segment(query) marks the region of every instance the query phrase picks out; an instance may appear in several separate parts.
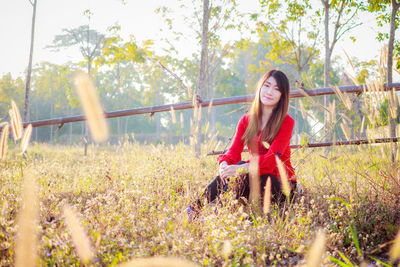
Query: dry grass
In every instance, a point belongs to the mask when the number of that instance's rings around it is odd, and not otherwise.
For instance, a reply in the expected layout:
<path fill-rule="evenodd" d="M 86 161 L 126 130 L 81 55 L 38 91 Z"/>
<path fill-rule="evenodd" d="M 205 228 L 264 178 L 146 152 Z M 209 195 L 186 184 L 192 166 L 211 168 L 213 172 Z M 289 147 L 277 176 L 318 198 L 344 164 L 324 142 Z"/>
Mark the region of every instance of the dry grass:
<path fill-rule="evenodd" d="M 22 199 L 19 214 L 17 219 L 18 231 L 17 230 L 18 235 L 16 243 L 16 253 L 15 266 L 20 267 L 37 266 L 37 256 L 36 252 L 37 248 L 37 219 L 39 214 L 37 188 L 34 173 L 29 169 L 25 171 L 23 188 L 21 196 Z"/>
<path fill-rule="evenodd" d="M 8 148 L 8 142 L 9 126 L 8 124 L 5 124 L 3 127 L 2 133 L 0 139 L 0 160 L 1 160 L 6 157 L 7 152 Z"/>
<path fill-rule="evenodd" d="M 100 142 L 104 141 L 108 138 L 109 132 L 109 128 L 104 116 L 104 111 L 100 103 L 98 94 L 94 85 L 90 78 L 86 73 L 82 72 L 77 72 L 75 78 L 75 83 L 76 89 L 86 117 L 87 118 L 92 137 L 96 142 Z"/>
<path fill-rule="evenodd" d="M 92 258 L 92 250 L 90 244 L 90 242 L 87 237 L 85 232 L 81 226 L 77 217 L 75 213 L 69 206 L 65 206 L 63 211 L 67 224 L 72 236 L 72 239 L 78 254 L 83 263 L 89 263 Z"/>
<path fill-rule="evenodd" d="M 327 156 L 322 150 L 314 149 L 312 154 L 301 149 L 293 153 L 293 162 L 296 167 L 297 181 L 304 189 L 304 193 L 296 193 L 292 202 L 271 205 L 268 184 L 266 190 L 266 210 L 261 214 L 258 169 L 258 162 L 250 161 L 250 206 L 234 199 L 233 189 L 222 195 L 219 203 L 205 207 L 199 219 L 192 224 L 180 219 L 184 209 L 216 175 L 217 165 L 214 157 L 195 159 L 191 149 L 181 144 L 174 146 L 142 146 L 136 143 L 126 143 L 119 146 L 91 147 L 92 154 L 86 157 L 81 156 L 79 148 L 35 146 L 22 159 L 15 146 L 1 163 L 0 180 L 0 242 L 0 265 L 34 266 L 38 257 L 40 265 L 78 265 L 90 263 L 97 266 L 114 265 L 125 262 L 127 266 L 152 266 L 171 265 L 258 266 L 265 265 L 288 266 L 300 265 L 317 266 L 321 264 L 334 265 L 339 262 L 346 266 L 367 261 L 395 261 L 399 254 L 399 237 L 391 245 L 400 224 L 400 189 L 399 164 L 389 162 L 390 145 L 378 145 L 332 148 Z M 95 88 L 87 76 L 77 76 L 76 82 L 94 140 L 103 141 L 108 135 L 103 113 L 95 95 Z M 371 91 L 364 100 L 369 125 L 360 127 L 373 128 L 381 118 L 375 107 L 388 96 L 381 89 L 381 85 L 377 82 L 369 85 Z M 346 121 L 350 120 L 345 114 L 352 104 L 346 96 L 337 93 L 347 111 L 339 110 L 334 101 L 327 110 L 332 116 L 332 129 L 339 122 L 348 139 L 351 130 Z M 276 157 L 277 164 L 282 178 L 282 189 L 287 197 L 290 193 L 290 185 L 282 162 Z M 15 139 L 20 139 L 18 116 L 19 112 L 14 103 L 10 112 Z M 195 107 L 190 131 L 197 132 L 202 109 Z M 36 172 L 40 189 L 36 194 L 31 171 Z M 391 99 L 388 113 L 394 115 L 396 99 Z M 29 129 L 21 144 L 24 150 L 29 142 Z M 62 209 L 67 204 L 73 205 L 81 220 L 68 208 Z M 35 244 L 37 223 L 39 224 L 39 243 Z M 311 240 L 320 229 L 326 234 L 319 234 L 312 245 Z M 1 141 L 1 154 L 4 159 L 5 142 Z M 21 177 L 27 177 L 21 194 Z M 16 210 L 20 210 L 18 217 L 18 227 L 15 228 Z M 72 235 L 68 234 L 64 224 L 68 225 Z M 175 124 L 176 118 L 172 108 L 171 115 Z M 39 210 L 36 199 L 40 197 Z M 198 141 L 193 137 L 192 145 Z M 22 199 L 15 197 L 22 194 Z"/>
<path fill-rule="evenodd" d="M 141 258 L 132 260 L 126 263 L 119 265 L 122 267 L 164 267 L 168 266 L 181 267 L 193 267 L 198 266 L 189 261 L 177 258 L 169 257 L 152 257 L 150 258 Z"/>
<path fill-rule="evenodd" d="M 268 214 L 270 212 L 271 202 L 271 179 L 269 176 L 266 183 L 264 194 L 264 198 L 263 207 L 264 214 Z"/>
<path fill-rule="evenodd" d="M 22 122 L 19 110 L 15 102 L 12 99 L 11 104 L 11 109 L 9 110 L 10 120 L 12 132 L 13 137 L 15 141 L 19 140 L 22 136 L 22 132 L 23 128 L 22 126 Z"/>
<path fill-rule="evenodd" d="M 32 132 L 32 124 L 29 124 L 25 130 L 23 137 L 21 141 L 21 147 L 22 153 L 24 153 L 28 147 L 30 140 Z"/>
<path fill-rule="evenodd" d="M 142 146 L 138 144 L 127 143 L 118 147 L 91 147 L 88 157 L 81 155 L 81 148 L 56 147 L 32 145 L 26 159 L 21 158 L 18 147 L 11 148 L 5 161 L 1 162 L 0 181 L 0 235 L 1 239 L 0 266 L 14 264 L 13 254 L 16 215 L 15 211 L 22 204 L 19 198 L 21 185 L 20 167 L 37 169 L 40 201 L 39 231 L 37 250 L 40 265 L 78 265 L 82 262 L 67 228 L 62 209 L 68 203 L 80 214 L 80 225 L 85 229 L 90 243 L 94 245 L 92 265 L 113 265 L 144 257 L 159 256 L 174 256 L 201 265 L 278 265 L 286 266 L 306 263 L 306 254 L 318 228 L 326 232 L 326 250 L 323 264 L 334 265 L 327 256 L 340 258 L 339 251 L 355 263 L 361 263 L 350 229 L 356 229 L 358 244 L 365 260 L 372 261 L 368 255 L 388 262 L 388 246 L 379 246 L 394 239 L 400 220 L 399 204 L 373 186 L 361 174 L 380 178 L 392 167 L 376 146 L 355 148 L 334 148 L 327 158 L 323 151 L 317 149 L 303 161 L 308 151 L 297 150 L 292 161 L 297 167 L 298 182 L 302 184 L 305 192 L 296 196 L 294 202 L 283 208 L 272 203 L 268 216 L 259 215 L 254 222 L 250 207 L 233 200 L 234 193 L 229 191 L 221 197 L 222 206 L 205 207 L 200 220 L 192 224 L 183 223 L 178 217 L 184 209 L 216 175 L 217 165 L 214 157 L 207 157 L 196 160 L 188 146 Z M 228 241 L 232 247 L 228 257 L 226 246 Z M 371 159 L 364 156 L 371 155 Z"/>
<path fill-rule="evenodd" d="M 311 247 L 307 257 L 307 267 L 317 267 L 321 266 L 322 261 L 322 257 L 325 249 L 326 235 L 322 232 L 318 232 L 318 233 L 314 242 Z"/>

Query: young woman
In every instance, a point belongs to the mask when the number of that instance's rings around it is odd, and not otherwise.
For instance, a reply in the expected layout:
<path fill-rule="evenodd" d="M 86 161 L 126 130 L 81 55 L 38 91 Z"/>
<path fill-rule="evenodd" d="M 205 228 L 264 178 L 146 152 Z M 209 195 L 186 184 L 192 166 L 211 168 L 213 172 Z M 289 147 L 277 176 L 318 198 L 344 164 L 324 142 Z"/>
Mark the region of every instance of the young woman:
<path fill-rule="evenodd" d="M 229 178 L 236 175 L 237 168 L 244 168 L 249 171 L 249 161 L 245 162 L 241 160 L 241 154 L 245 145 L 248 147 L 251 158 L 257 160 L 259 165 L 260 185 L 260 192 L 264 197 L 264 188 L 269 177 L 271 180 L 271 196 L 274 201 L 280 201 L 282 197 L 281 190 L 280 174 L 277 165 L 275 155 L 282 161 L 287 173 L 287 176 L 292 185 L 292 191 L 296 186 L 296 179 L 293 168 L 290 161 L 291 150 L 290 149 L 290 141 L 294 126 L 294 121 L 288 114 L 290 85 L 288 79 L 284 73 L 278 70 L 271 70 L 263 75 L 257 84 L 255 97 L 252 104 L 250 111 L 240 119 L 232 145 L 226 153 L 218 157 L 219 167 L 219 176 L 209 184 L 200 198 L 189 206 L 187 210 L 189 218 L 193 218 L 202 207 L 202 199 L 205 198 L 208 203 L 214 201 L 220 193 L 226 191 L 229 184 Z M 249 175 L 242 176 L 238 188 L 236 188 L 236 198 L 245 197 L 248 199 L 250 191 L 249 184 Z"/>

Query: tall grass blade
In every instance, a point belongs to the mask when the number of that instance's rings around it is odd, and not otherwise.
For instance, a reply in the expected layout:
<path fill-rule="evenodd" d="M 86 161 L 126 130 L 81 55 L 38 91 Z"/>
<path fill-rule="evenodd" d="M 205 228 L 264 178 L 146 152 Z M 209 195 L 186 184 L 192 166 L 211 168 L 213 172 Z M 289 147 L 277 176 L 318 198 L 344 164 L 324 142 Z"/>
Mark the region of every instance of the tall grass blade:
<path fill-rule="evenodd" d="M 263 210 L 264 214 L 268 214 L 270 212 L 271 200 L 271 179 L 272 178 L 268 177 L 265 188 L 264 197 Z"/>
<path fill-rule="evenodd" d="M 386 267 L 392 267 L 392 265 L 390 265 L 378 259 L 371 256 L 367 256 L 370 258 L 378 263 L 379 263 Z"/>
<path fill-rule="evenodd" d="M 4 159 L 6 156 L 8 148 L 8 143 L 7 141 L 9 133 L 9 126 L 7 122 L 3 128 L 0 141 L 0 160 Z"/>
<path fill-rule="evenodd" d="M 181 128 L 184 129 L 184 117 L 182 111 L 180 114 L 180 118 Z"/>
<path fill-rule="evenodd" d="M 343 48 L 343 51 L 347 59 L 353 70 L 355 70 L 353 63 L 351 59 L 345 50 Z"/>
<path fill-rule="evenodd" d="M 347 94 L 342 93 L 340 89 L 336 86 L 334 86 L 332 87 L 336 94 L 339 98 L 346 108 L 346 109 L 350 111 L 351 109 L 352 104 L 350 99 Z"/>
<path fill-rule="evenodd" d="M 348 267 L 353 265 L 348 265 L 348 264 L 332 256 L 328 256 L 329 259 L 333 262 L 342 267 Z"/>
<path fill-rule="evenodd" d="M 291 188 L 288 180 L 288 176 L 284 166 L 281 160 L 276 156 L 275 157 L 276 161 L 281 178 L 282 192 L 286 195 L 284 196 L 289 197 L 290 195 Z"/>
<path fill-rule="evenodd" d="M 393 244 L 389 252 L 390 258 L 392 262 L 393 262 L 400 258 L 400 229 L 397 234 Z"/>
<path fill-rule="evenodd" d="M 344 254 L 339 251 L 336 252 L 341 256 L 341 257 L 347 265 L 347 266 L 352 267 L 354 266 L 351 262 Z"/>
<path fill-rule="evenodd" d="M 11 134 L 13 138 L 14 142 L 16 142 L 18 140 L 15 129 L 16 128 L 15 123 L 14 114 L 11 108 L 9 111 L 10 120 L 10 124 Z"/>
<path fill-rule="evenodd" d="M 176 117 L 174 108 L 171 106 L 171 110 L 170 110 L 172 122 L 174 124 L 176 124 Z"/>
<path fill-rule="evenodd" d="M 258 212 L 259 209 L 260 201 L 260 194 L 261 196 L 260 189 L 260 181 L 258 164 L 258 157 L 253 157 L 250 159 L 249 174 L 249 179 L 250 193 L 249 197 L 250 203 L 252 203 L 255 207 Z"/>
<path fill-rule="evenodd" d="M 357 235 L 356 229 L 354 227 L 350 226 L 349 226 L 352 236 L 353 241 L 356 247 L 358 256 L 360 257 L 361 255 L 361 251 L 358 240 Z"/>
<path fill-rule="evenodd" d="M 333 128 L 336 123 L 336 104 L 334 99 L 329 105 L 329 107 L 331 118 L 331 122 L 330 122 Z"/>
<path fill-rule="evenodd" d="M 22 136 L 22 131 L 23 129 L 21 116 L 18 108 L 16 104 L 12 99 L 11 102 L 11 110 L 12 114 L 13 114 L 11 118 L 14 131 L 15 131 L 15 136 L 16 140 L 19 140 Z"/>
<path fill-rule="evenodd" d="M 86 73 L 80 71 L 76 74 L 75 79 L 75 84 L 77 92 L 89 125 L 90 131 L 94 140 L 97 142 L 105 141 L 108 137 L 109 133 L 109 129 L 104 116 L 104 112 L 99 101 L 99 98 L 95 87 L 89 77 Z"/>
<path fill-rule="evenodd" d="M 207 112 L 207 116 L 209 116 L 213 107 L 213 99 L 211 99 L 209 104 Z"/>
<path fill-rule="evenodd" d="M 305 108 L 304 107 L 303 101 L 301 100 L 299 101 L 300 109 L 301 113 L 303 118 L 306 119 L 307 115 L 307 112 Z"/>
<path fill-rule="evenodd" d="M 23 154 L 26 150 L 29 144 L 31 138 L 32 130 L 32 124 L 29 124 L 26 128 L 22 139 L 21 142 L 21 146 L 22 152 Z"/>
<path fill-rule="evenodd" d="M 350 140 L 350 132 L 349 134 L 350 130 L 349 127 L 348 127 L 346 122 L 342 122 L 341 125 L 340 125 L 343 132 L 345 136 L 346 140 Z"/>
<path fill-rule="evenodd" d="M 36 252 L 37 240 L 37 235 L 36 231 L 37 227 L 35 222 L 38 216 L 39 210 L 37 192 L 37 187 L 34 176 L 31 170 L 25 170 L 24 180 L 21 198 L 22 198 L 21 209 L 17 219 L 18 229 L 18 237 L 16 241 L 16 257 L 15 266 L 22 267 L 37 266 L 37 256 Z"/>
<path fill-rule="evenodd" d="M 322 257 L 325 250 L 326 236 L 321 230 L 317 235 L 315 240 L 311 247 L 310 251 L 308 253 L 306 266 L 309 267 L 317 267 L 321 266 L 322 261 Z"/>
<path fill-rule="evenodd" d="M 64 215 L 72 236 L 72 239 L 76 249 L 79 257 L 82 261 L 82 262 L 86 263 L 90 262 L 90 261 L 92 257 L 92 250 L 90 244 L 90 242 L 75 213 L 70 207 L 66 206 L 64 208 Z"/>

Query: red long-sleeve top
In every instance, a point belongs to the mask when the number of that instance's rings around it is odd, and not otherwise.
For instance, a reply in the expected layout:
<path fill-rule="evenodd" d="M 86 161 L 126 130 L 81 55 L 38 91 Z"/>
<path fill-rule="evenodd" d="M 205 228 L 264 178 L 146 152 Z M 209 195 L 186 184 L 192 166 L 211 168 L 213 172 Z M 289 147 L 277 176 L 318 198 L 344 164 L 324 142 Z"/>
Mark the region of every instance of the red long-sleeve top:
<path fill-rule="evenodd" d="M 279 178 L 280 176 L 275 157 L 276 155 L 281 160 L 286 168 L 289 180 L 296 181 L 295 173 L 290 161 L 291 150 L 290 147 L 290 141 L 294 126 L 294 121 L 288 114 L 284 120 L 279 131 L 268 149 L 264 145 L 260 139 L 261 131 L 256 135 L 253 140 L 256 144 L 249 147 L 249 152 L 251 156 L 258 157 L 259 167 L 259 175 L 269 174 Z M 241 154 L 244 148 L 244 144 L 242 137 L 246 130 L 249 122 L 250 117 L 247 113 L 240 120 L 237 127 L 235 137 L 231 146 L 227 152 L 217 158 L 219 164 L 225 160 L 229 165 L 236 164 L 241 160 Z"/>

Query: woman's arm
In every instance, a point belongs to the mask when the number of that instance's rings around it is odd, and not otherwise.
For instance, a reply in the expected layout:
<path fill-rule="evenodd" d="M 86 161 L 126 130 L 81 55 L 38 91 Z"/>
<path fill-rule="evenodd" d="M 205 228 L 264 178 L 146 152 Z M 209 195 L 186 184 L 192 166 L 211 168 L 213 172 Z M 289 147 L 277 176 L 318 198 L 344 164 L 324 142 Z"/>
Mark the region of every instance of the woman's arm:
<path fill-rule="evenodd" d="M 271 171 L 276 168 L 276 164 L 275 155 L 279 158 L 281 157 L 290 144 L 290 142 L 294 126 L 294 120 L 289 116 L 287 116 L 284 121 L 277 135 L 271 144 L 266 154 L 258 156 L 259 164 L 259 169 L 260 173 L 267 173 Z"/>
<path fill-rule="evenodd" d="M 227 152 L 217 158 L 218 162 L 221 163 L 225 161 L 229 165 L 235 164 L 241 160 L 241 154 L 243 150 L 244 146 L 244 142 L 242 141 L 242 137 L 244 133 L 246 130 L 248 123 L 248 115 L 244 115 L 240 120 L 236 129 L 235 137 L 233 141 L 231 146 Z"/>

